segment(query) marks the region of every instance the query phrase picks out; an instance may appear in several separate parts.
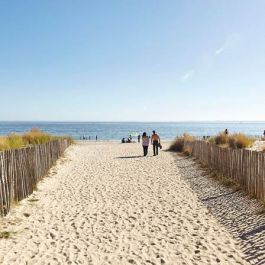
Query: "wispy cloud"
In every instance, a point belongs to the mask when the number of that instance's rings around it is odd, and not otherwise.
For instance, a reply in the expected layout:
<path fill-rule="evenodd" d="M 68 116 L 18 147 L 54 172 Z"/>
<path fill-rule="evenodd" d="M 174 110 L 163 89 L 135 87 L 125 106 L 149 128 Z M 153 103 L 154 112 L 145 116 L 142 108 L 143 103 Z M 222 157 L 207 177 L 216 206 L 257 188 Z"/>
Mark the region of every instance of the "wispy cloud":
<path fill-rule="evenodd" d="M 221 47 L 215 51 L 215 56 L 219 55 L 224 51 L 225 51 L 227 47 L 225 46 L 223 46 Z"/>
<path fill-rule="evenodd" d="M 228 36 L 221 47 L 215 50 L 215 54 L 213 55 L 217 56 L 224 52 L 226 50 L 234 47 L 237 42 L 238 42 L 239 36 L 235 34 Z"/>
<path fill-rule="evenodd" d="M 221 56 L 226 51 L 234 49 L 240 44 L 241 38 L 241 36 L 237 34 L 231 34 L 226 37 L 219 47 L 213 48 L 204 53 L 199 59 L 196 65 L 193 65 L 191 70 L 182 75 L 180 79 L 183 83 L 188 81 L 193 78 L 195 72 L 197 76 L 203 73 L 203 74 L 208 73 L 213 66 L 216 60 L 217 61 L 218 60 L 218 56 Z"/>
<path fill-rule="evenodd" d="M 183 75 L 181 79 L 183 82 L 188 81 L 191 77 L 192 79 L 192 75 L 193 76 L 195 71 L 194 70 L 193 68 L 192 70 Z"/>

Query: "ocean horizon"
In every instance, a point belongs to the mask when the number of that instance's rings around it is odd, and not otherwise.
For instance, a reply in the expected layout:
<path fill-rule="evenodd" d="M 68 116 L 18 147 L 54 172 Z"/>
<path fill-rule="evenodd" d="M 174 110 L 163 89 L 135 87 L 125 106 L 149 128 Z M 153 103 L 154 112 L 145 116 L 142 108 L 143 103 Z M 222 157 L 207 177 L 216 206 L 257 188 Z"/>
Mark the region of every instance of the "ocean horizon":
<path fill-rule="evenodd" d="M 6 135 L 12 133 L 22 133 L 28 131 L 32 128 L 37 128 L 48 133 L 58 135 L 68 135 L 72 137 L 76 140 L 85 137 L 92 140 L 97 136 L 99 140 L 119 140 L 127 137 L 131 134 L 142 134 L 145 130 L 150 136 L 152 130 L 156 130 L 160 135 L 162 139 L 171 140 L 177 136 L 186 133 L 196 136 L 211 136 L 228 129 L 230 133 L 244 133 L 250 136 L 262 136 L 265 129 L 265 121 L 188 121 L 166 122 L 156 121 L 158 122 L 130 121 L 91 121 L 87 122 L 83 121 L 6 121 L 0 121 L 0 135 Z"/>

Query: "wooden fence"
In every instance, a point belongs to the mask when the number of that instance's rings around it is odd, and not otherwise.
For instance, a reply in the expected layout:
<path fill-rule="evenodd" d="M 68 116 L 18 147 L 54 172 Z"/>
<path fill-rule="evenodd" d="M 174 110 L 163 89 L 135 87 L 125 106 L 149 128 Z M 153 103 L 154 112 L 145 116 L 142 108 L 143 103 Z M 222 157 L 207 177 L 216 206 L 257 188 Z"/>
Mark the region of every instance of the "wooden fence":
<path fill-rule="evenodd" d="M 70 144 L 66 138 L 62 140 L 57 140 L 45 143 L 45 144 L 31 146 L 19 149 L 9 150 L 0 152 L 0 216 L 6 215 L 9 211 L 12 203 L 20 201 L 30 195 L 34 190 L 39 180 L 41 180 L 56 161 L 64 152 L 65 150 Z"/>
<path fill-rule="evenodd" d="M 265 157 L 264 153 L 249 150 L 239 149 L 223 148 L 205 141 L 196 141 L 192 142 L 185 142 L 184 149 L 189 149 L 192 155 L 196 158 L 202 163 L 207 166 L 211 169 L 216 170 L 226 176 L 230 178 L 239 184 L 244 189 L 250 194 L 258 198 L 258 199 L 265 200 Z"/>

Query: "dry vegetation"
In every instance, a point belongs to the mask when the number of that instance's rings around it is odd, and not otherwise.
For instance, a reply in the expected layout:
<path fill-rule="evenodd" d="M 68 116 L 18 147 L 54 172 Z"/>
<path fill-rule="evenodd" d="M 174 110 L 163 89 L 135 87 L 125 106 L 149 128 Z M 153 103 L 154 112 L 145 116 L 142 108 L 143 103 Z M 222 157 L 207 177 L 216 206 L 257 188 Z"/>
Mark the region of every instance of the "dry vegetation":
<path fill-rule="evenodd" d="M 249 137 L 244 134 L 240 133 L 232 134 L 233 135 L 228 135 L 224 133 L 219 133 L 214 139 L 215 144 L 222 147 L 229 147 L 235 149 L 241 149 L 250 147 L 253 145 L 254 141 L 253 139 Z"/>
<path fill-rule="evenodd" d="M 43 132 L 35 128 L 34 128 L 30 130 L 32 131 L 26 132 L 27 133 L 21 135 L 13 133 L 8 135 L 9 136 L 4 136 L 0 137 L 0 151 L 12 149 L 15 149 L 27 146 L 32 145 L 42 144 L 47 142 L 59 139 L 67 139 L 73 142 L 73 141 L 70 137 L 56 136 L 51 135 Z"/>
<path fill-rule="evenodd" d="M 182 136 L 178 136 L 170 146 L 169 149 L 171 151 L 180 152 L 184 152 L 188 155 L 190 154 L 190 150 L 184 150 L 184 142 L 193 141 L 196 139 L 192 136 L 188 134 L 183 134 Z"/>
<path fill-rule="evenodd" d="M 233 135 L 229 137 L 229 147 L 234 148 L 234 149 L 237 148 L 239 149 L 251 147 L 253 145 L 254 141 L 253 139 L 241 133 L 237 133 L 239 134 L 233 134 Z"/>
<path fill-rule="evenodd" d="M 252 146 L 255 140 L 251 138 L 245 135 L 246 134 L 239 133 L 228 135 L 222 132 L 215 136 L 208 139 L 206 140 L 211 143 L 227 149 L 229 147 L 235 149 L 239 149 L 248 148 Z M 178 136 L 172 143 L 169 148 L 170 151 L 178 152 L 182 152 L 186 155 L 191 155 L 192 151 L 190 147 L 185 147 L 184 142 L 194 141 L 195 139 L 196 138 L 188 134 L 183 134 L 182 136 Z M 262 151 L 265 152 L 265 149 Z"/>
<path fill-rule="evenodd" d="M 229 138 L 227 134 L 223 133 L 219 133 L 218 135 L 214 137 L 214 141 L 216 145 L 219 145 L 224 146 L 228 144 L 228 140 Z"/>

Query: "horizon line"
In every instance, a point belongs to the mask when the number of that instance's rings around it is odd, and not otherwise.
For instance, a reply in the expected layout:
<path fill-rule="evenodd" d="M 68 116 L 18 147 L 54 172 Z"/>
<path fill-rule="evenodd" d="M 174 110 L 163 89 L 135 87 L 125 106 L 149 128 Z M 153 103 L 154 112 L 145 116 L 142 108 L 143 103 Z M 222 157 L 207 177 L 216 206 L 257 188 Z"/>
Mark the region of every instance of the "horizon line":
<path fill-rule="evenodd" d="M 253 123 L 251 122 L 264 123 L 265 121 L 265 120 L 188 120 L 160 121 L 154 121 L 150 120 L 146 121 L 139 121 L 133 120 L 125 121 L 119 120 L 115 121 L 115 120 L 110 121 L 104 120 L 100 121 L 92 121 L 94 120 L 88 121 L 82 120 L 78 121 L 68 120 L 0 120 L 0 123 L 4 122 L 8 122 L 12 123 L 16 122 L 20 123 L 23 122 L 27 123 L 34 122 L 46 123 L 44 122 L 57 123 L 134 123 L 182 123 L 186 123 L 191 122 L 198 123 L 203 122 L 201 123 L 210 122 L 216 123 L 219 122 L 231 123 L 235 122 L 240 123 Z"/>

